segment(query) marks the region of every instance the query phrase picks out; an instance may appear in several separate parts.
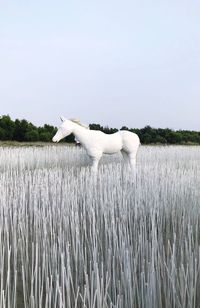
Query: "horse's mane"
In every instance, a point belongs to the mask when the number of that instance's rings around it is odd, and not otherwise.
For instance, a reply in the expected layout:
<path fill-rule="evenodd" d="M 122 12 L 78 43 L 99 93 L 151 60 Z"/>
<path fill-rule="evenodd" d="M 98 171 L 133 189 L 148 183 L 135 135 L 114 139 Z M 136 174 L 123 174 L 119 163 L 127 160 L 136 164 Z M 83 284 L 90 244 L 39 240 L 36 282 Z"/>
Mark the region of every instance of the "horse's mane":
<path fill-rule="evenodd" d="M 82 122 L 78 119 L 70 119 L 70 121 L 72 121 L 74 123 L 78 124 L 78 125 L 87 129 L 89 129 L 89 126 L 85 124 L 81 123 Z"/>

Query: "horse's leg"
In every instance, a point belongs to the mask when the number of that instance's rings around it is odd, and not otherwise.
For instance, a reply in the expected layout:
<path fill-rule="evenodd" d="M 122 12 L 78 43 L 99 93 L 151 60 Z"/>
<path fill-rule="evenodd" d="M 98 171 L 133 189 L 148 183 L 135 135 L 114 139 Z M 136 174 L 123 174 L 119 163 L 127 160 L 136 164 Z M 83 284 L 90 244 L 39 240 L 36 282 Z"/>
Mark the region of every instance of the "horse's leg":
<path fill-rule="evenodd" d="M 98 169 L 98 166 L 100 158 L 98 157 L 99 158 L 95 157 L 92 157 L 92 167 L 91 168 L 92 172 L 97 173 Z"/>
<path fill-rule="evenodd" d="M 132 169 L 135 169 L 136 167 L 136 157 L 135 153 L 131 153 L 128 155 L 129 159 L 129 163 Z"/>
<path fill-rule="evenodd" d="M 122 155 L 123 157 L 124 163 L 126 166 L 129 162 L 129 158 L 127 153 L 123 150 L 121 150 Z"/>

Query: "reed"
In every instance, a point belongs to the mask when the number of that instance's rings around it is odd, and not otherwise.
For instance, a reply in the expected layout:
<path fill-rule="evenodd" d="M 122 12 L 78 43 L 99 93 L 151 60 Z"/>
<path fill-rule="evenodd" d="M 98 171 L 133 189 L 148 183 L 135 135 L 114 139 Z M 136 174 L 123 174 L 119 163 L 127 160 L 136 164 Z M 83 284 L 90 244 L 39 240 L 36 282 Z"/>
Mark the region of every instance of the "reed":
<path fill-rule="evenodd" d="M 200 307 L 200 235 L 200 191 L 199 187 L 200 165 L 200 147 L 141 147 L 139 151 L 137 169 L 134 174 L 123 168 L 120 155 L 104 157 L 97 177 L 91 176 L 90 169 L 84 166 L 88 163 L 84 150 L 71 147 L 53 146 L 40 148 L 8 148 L 0 148 L 0 308 L 67 308 L 108 308 L 141 307 L 145 308 L 176 307 Z"/>

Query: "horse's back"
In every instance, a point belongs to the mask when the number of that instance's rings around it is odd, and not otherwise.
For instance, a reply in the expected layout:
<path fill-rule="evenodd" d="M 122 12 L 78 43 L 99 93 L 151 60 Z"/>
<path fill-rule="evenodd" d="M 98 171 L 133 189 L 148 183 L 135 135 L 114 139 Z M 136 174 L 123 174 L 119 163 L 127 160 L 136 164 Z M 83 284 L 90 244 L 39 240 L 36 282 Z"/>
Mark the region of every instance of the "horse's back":
<path fill-rule="evenodd" d="M 104 141 L 103 152 L 106 154 L 113 154 L 119 152 L 122 148 L 122 139 L 120 134 L 118 133 L 120 132 L 115 132 L 117 133 L 109 134 L 104 134 Z"/>
<path fill-rule="evenodd" d="M 129 131 L 121 130 L 120 133 L 122 137 L 122 142 L 123 150 L 128 153 L 134 153 L 136 154 L 138 150 L 140 144 L 140 140 L 137 134 L 133 133 Z"/>

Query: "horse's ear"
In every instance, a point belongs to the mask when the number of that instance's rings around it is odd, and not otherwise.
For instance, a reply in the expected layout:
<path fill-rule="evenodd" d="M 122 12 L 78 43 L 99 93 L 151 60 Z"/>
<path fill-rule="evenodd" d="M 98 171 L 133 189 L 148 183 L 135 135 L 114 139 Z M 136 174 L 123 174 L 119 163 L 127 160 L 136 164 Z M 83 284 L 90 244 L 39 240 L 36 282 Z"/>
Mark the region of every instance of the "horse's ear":
<path fill-rule="evenodd" d="M 66 121 L 66 120 L 62 115 L 60 118 L 62 122 Z"/>

